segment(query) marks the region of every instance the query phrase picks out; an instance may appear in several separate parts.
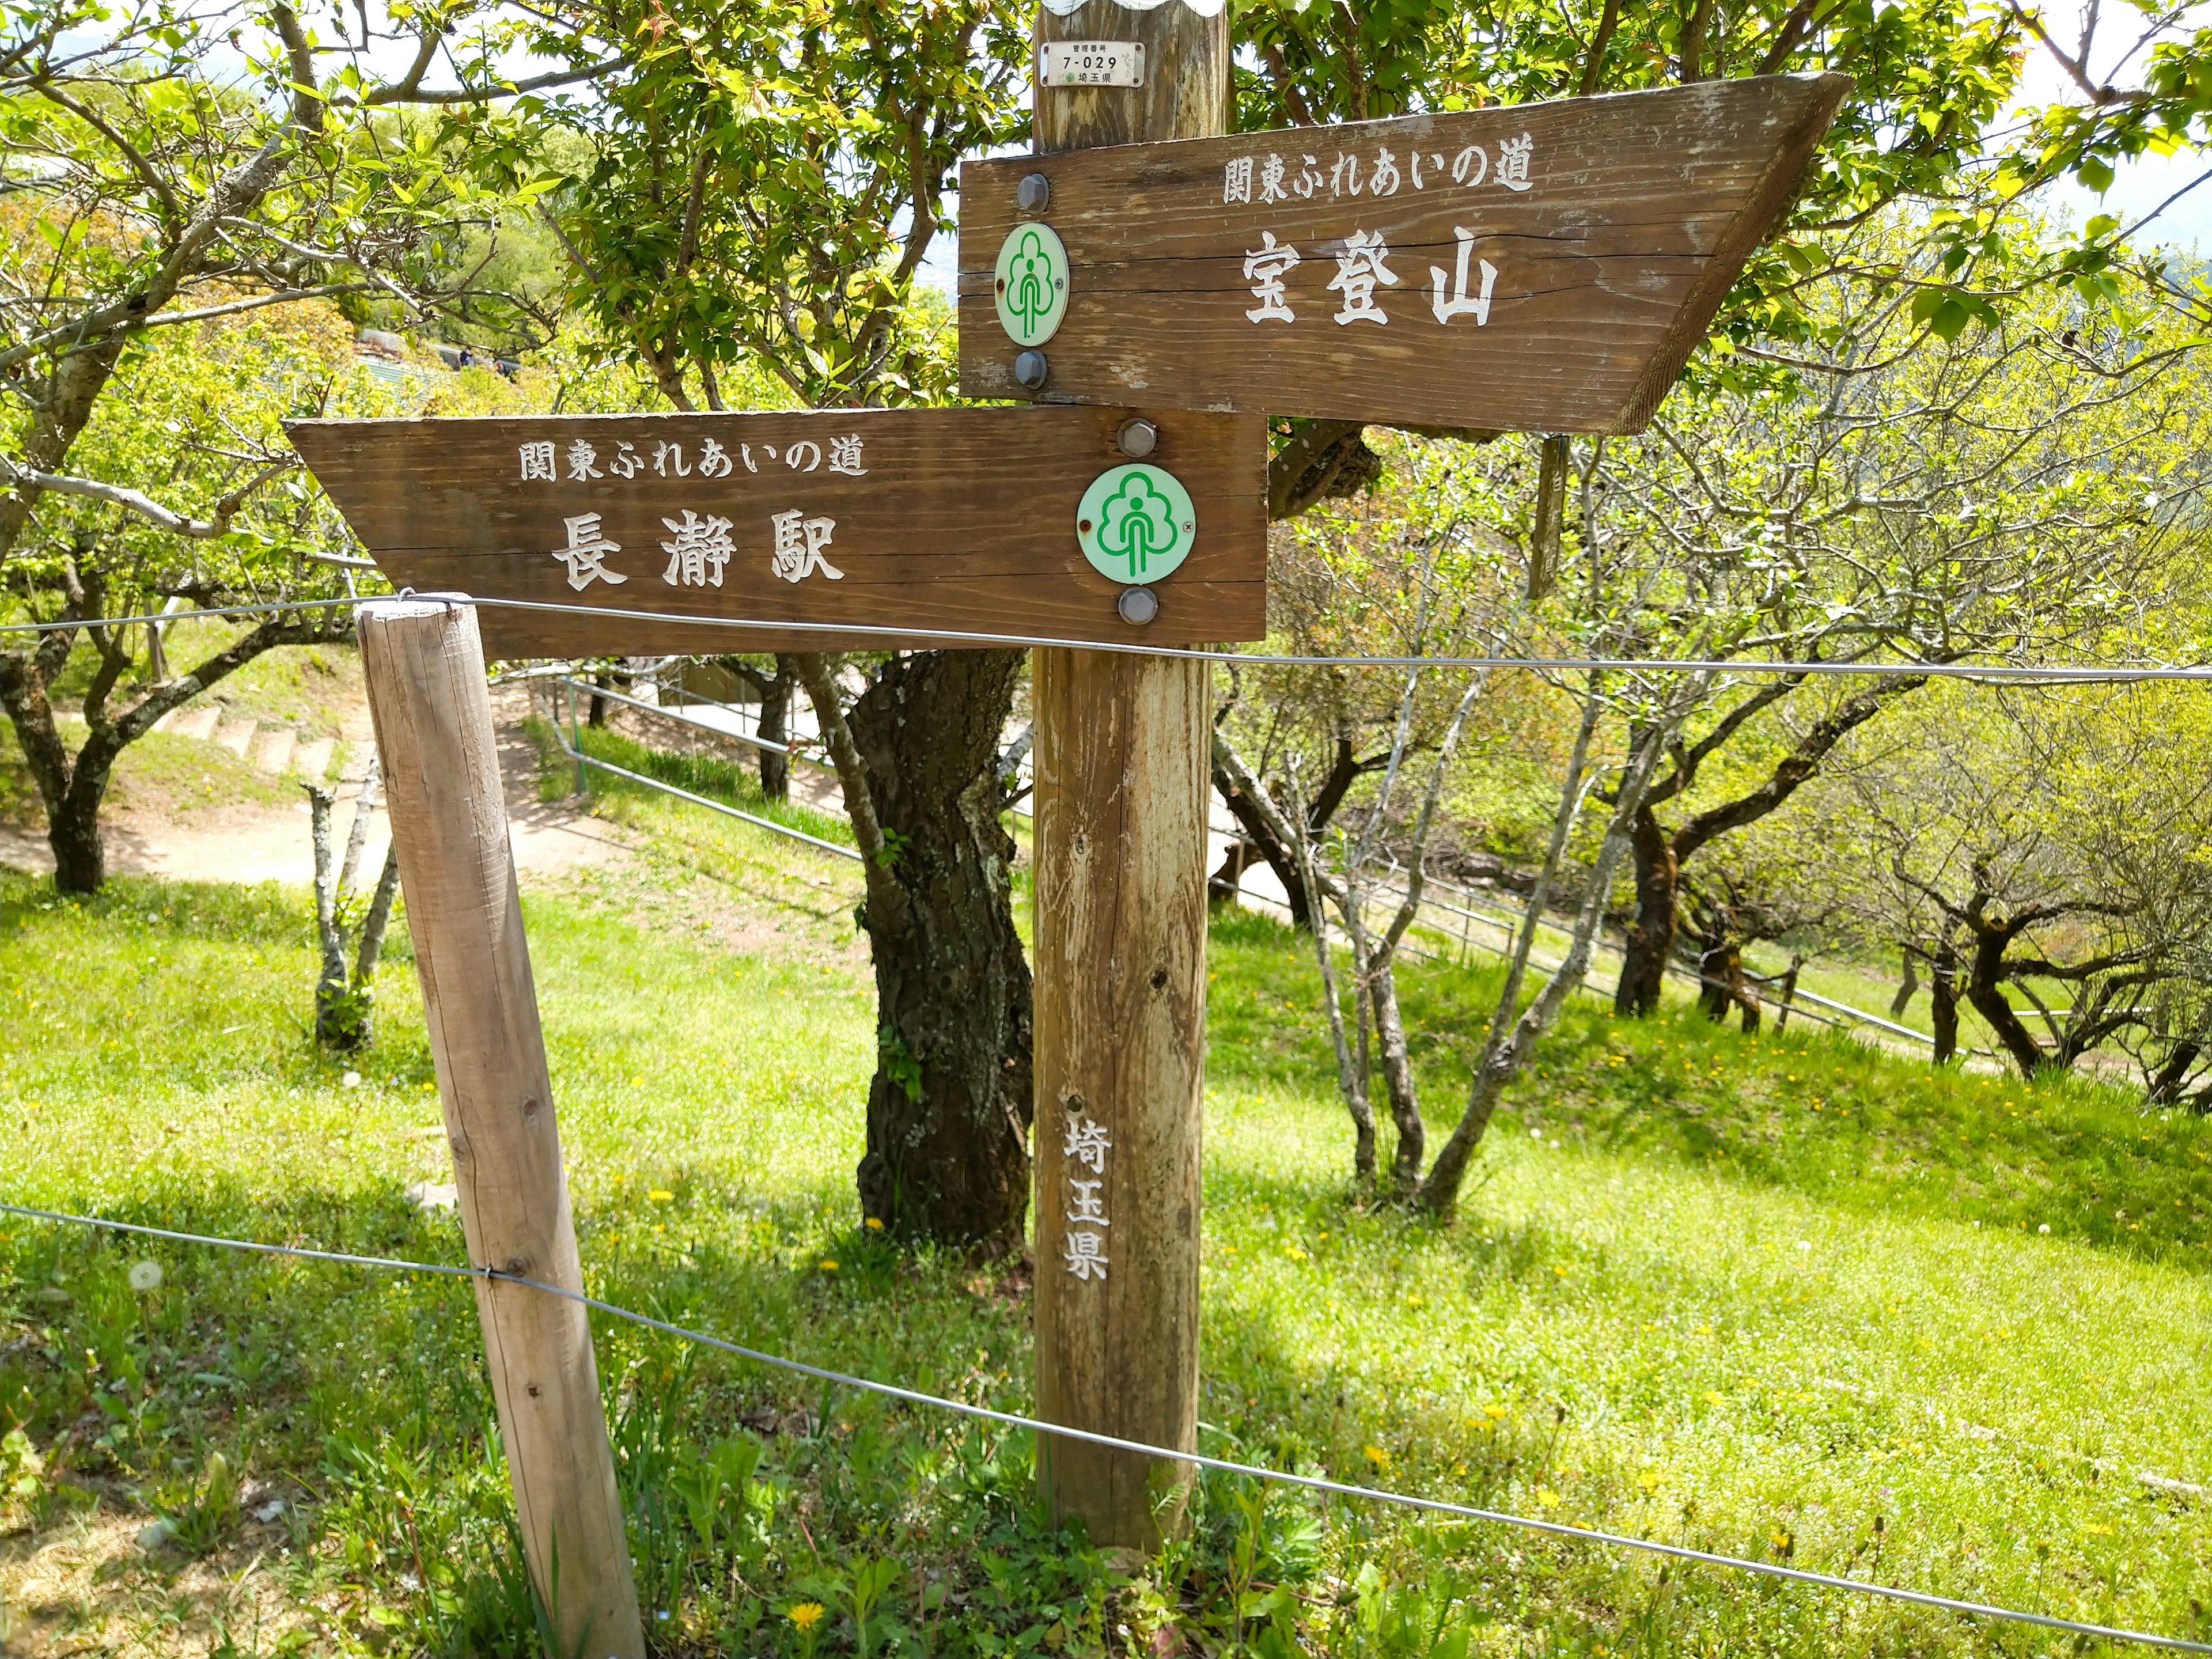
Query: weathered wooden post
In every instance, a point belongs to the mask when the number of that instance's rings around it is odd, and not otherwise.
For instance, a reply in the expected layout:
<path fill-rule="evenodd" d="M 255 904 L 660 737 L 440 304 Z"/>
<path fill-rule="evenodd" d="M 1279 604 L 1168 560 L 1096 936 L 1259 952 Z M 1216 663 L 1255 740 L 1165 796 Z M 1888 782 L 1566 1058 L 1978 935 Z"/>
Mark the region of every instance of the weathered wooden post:
<path fill-rule="evenodd" d="M 477 613 L 468 605 L 419 598 L 370 603 L 359 610 L 358 633 L 471 1262 L 570 1290 L 583 1286 L 508 837 Z M 478 1279 L 476 1291 L 501 1435 L 530 1571 L 563 1655 L 642 1659 L 643 1634 L 585 1308 L 538 1290 Z"/>
<path fill-rule="evenodd" d="M 1195 1449 L 1198 1397 L 1200 1125 L 1206 983 L 1207 811 L 1212 707 L 1207 664 L 1056 647 L 1033 656 L 1036 748 L 1035 1100 L 1036 1402 L 1043 1419 L 1151 1443 Z M 1093 0 L 1066 16 L 1040 8 L 1038 42 L 1087 39 L 1140 41 L 1145 50 L 1141 88 L 1035 87 L 1034 147 L 1038 153 L 1225 131 L 1230 77 L 1225 9 L 1209 18 L 1179 3 L 1139 13 L 1110 0 Z M 1079 1516 L 1095 1544 L 1150 1549 L 1178 1509 L 1189 1468 L 1048 1437 L 1039 1447 L 1042 1487 L 1055 1516 Z M 1161 416 L 1160 457 L 1174 465 L 1178 419 Z"/>

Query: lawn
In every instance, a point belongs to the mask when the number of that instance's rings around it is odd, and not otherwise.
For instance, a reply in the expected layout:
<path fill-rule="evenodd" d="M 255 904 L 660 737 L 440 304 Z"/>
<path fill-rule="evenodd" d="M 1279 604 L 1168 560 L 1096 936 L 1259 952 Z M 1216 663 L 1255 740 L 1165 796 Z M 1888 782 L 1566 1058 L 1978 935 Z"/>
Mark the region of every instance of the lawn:
<path fill-rule="evenodd" d="M 1211 958 L 1202 1444 L 1224 1455 L 2066 1615 L 2211 1639 L 2212 1359 L 2207 1282 L 2212 1129 L 2092 1087 L 1942 1073 L 1814 1030 L 1745 1038 L 1678 1011 L 1632 1024 L 1582 999 L 1495 1125 L 1453 1229 L 1358 1202 L 1308 955 L 1271 921 L 1218 920 Z M 1962 1655 L 2099 1652 L 2067 1638 L 1545 1539 L 1206 1480 L 1190 1536 L 1151 1563 L 1103 1559 L 1034 1514 L 1027 1440 L 790 1380 L 627 1326 L 601 1323 L 599 1344 L 649 1623 L 668 1653 L 854 1652 L 856 1585 L 896 1572 L 866 1639 L 874 1653 Z M 0 1218 L 1 1615 L 28 1652 L 532 1652 L 469 1293 L 453 1281 L 139 1243 Z M 596 1294 L 762 1348 L 1016 1410 L 1029 1403 L 1023 1273 L 891 1252 L 860 1225 L 850 1188 L 874 1043 L 872 996 L 846 911 L 849 870 L 702 811 L 607 797 L 647 846 L 632 871 L 535 891 L 525 899 L 588 1279 Z M 404 1194 L 444 1174 L 428 1050 L 404 940 L 387 961 L 377 1048 L 352 1063 L 319 1058 L 304 1035 L 313 962 L 304 894 L 123 881 L 86 905 L 0 878 L 0 1199 L 215 1232 L 457 1262 L 459 1226 Z M 1408 971 L 1406 999 L 1436 1133 L 1445 1130 L 1492 970 L 1435 964 Z M 734 904 L 786 918 L 769 933 L 709 925 Z"/>

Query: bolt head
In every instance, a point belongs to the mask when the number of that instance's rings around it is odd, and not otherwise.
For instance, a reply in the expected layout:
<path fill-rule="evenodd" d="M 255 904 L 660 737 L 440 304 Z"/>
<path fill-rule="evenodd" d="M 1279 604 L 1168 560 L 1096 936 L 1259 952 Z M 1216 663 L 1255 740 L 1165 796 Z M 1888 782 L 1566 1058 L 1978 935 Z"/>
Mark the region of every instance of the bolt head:
<path fill-rule="evenodd" d="M 1048 373 L 1048 366 L 1044 353 L 1026 349 L 1017 356 L 1014 367 L 1017 380 L 1024 387 L 1033 391 L 1040 389 L 1045 385 Z"/>
<path fill-rule="evenodd" d="M 1123 591 L 1117 598 L 1116 611 L 1124 622 L 1134 626 L 1144 626 L 1154 620 L 1159 611 L 1159 602 L 1157 595 L 1148 587 L 1133 586 Z"/>
<path fill-rule="evenodd" d="M 1140 459 L 1152 453 L 1157 447 L 1160 434 L 1156 422 L 1139 417 L 1125 422 L 1116 432 L 1116 444 L 1121 453 L 1133 459 Z"/>
<path fill-rule="evenodd" d="M 1018 182 L 1017 202 L 1021 211 L 1030 214 L 1041 213 L 1048 207 L 1051 194 L 1049 179 L 1042 173 L 1034 173 L 1024 176 Z"/>

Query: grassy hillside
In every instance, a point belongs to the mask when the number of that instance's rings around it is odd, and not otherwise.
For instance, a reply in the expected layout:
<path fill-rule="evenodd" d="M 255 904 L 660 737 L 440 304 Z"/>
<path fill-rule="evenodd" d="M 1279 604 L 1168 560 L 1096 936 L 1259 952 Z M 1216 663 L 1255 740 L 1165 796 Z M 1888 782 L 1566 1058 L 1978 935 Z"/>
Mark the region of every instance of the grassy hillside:
<path fill-rule="evenodd" d="M 1214 929 L 1207 1130 L 1204 1442 L 1208 1449 L 1580 1522 L 2203 1639 L 2212 1556 L 2212 1422 L 2204 1212 L 2212 1208 L 2212 1131 L 2088 1088 L 1941 1073 L 1815 1033 L 1747 1039 L 1685 1017 L 1626 1025 L 1579 1006 L 1500 1118 L 1452 1230 L 1356 1203 L 1308 957 L 1273 925 L 1239 915 Z M 2080 1652 L 2072 1641 L 1547 1540 L 1206 1482 L 1192 1538 L 1142 1567 L 1104 1562 L 1033 1513 L 1027 1442 L 785 1380 L 630 1328 L 601 1326 L 600 1351 L 652 1625 L 669 1652 L 851 1653 L 855 1572 L 880 1559 L 898 1572 L 869 1638 L 875 1653 L 1970 1655 Z M 528 1651 L 469 1293 L 453 1283 L 124 1243 L 0 1217 L 0 1435 L 1 1610 L 29 1651 Z M 761 956 L 665 919 L 702 862 L 744 866 L 743 825 L 628 805 L 657 848 L 649 878 L 526 902 L 588 1277 L 595 1293 L 780 1352 L 1017 1409 L 1029 1401 L 1022 1275 L 891 1254 L 859 1224 L 849 1188 L 875 1038 L 866 966 L 828 943 Z M 302 894 L 125 882 L 88 906 L 13 877 L 0 884 L 0 1198 L 189 1228 L 451 1261 L 462 1257 L 457 1224 L 405 1202 L 408 1183 L 446 1178 L 427 1048 L 403 945 L 384 983 L 382 1039 L 352 1081 L 304 1039 L 313 961 Z M 1424 1088 L 1442 1132 L 1491 983 L 1484 970 L 1433 967 L 1407 975 Z M 158 1516 L 175 1536 L 143 1550 L 137 1529 Z M 125 1274 L 157 1261 L 161 1287 L 134 1292 Z M 250 1489 L 235 1507 L 216 1450 Z"/>

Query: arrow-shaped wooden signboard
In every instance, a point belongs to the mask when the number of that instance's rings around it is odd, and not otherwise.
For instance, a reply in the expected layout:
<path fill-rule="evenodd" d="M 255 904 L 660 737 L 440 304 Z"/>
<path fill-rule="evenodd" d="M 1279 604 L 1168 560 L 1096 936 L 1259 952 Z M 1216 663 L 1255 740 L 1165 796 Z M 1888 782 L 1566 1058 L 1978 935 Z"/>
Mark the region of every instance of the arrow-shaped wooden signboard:
<path fill-rule="evenodd" d="M 1729 288 L 1787 204 L 1850 82 L 1845 76 L 1771 76 L 1534 105 L 967 162 L 961 168 L 960 387 L 969 397 L 1075 403 L 1124 402 L 1493 429 L 1607 433 L 1640 431 L 1705 332 Z"/>
<path fill-rule="evenodd" d="M 1261 638 L 1266 618 L 1266 435 L 1258 416 L 1090 407 L 299 422 L 287 428 L 303 458 L 393 585 L 586 609 L 586 614 L 487 605 L 480 619 L 484 647 L 493 657 L 826 649 L 928 645 L 928 639 L 866 635 L 871 626 L 1184 644 Z M 852 635 L 724 628 L 590 611 L 723 617 L 848 628 Z M 1135 588 L 1149 596 L 1137 612 L 1125 602 Z"/>

